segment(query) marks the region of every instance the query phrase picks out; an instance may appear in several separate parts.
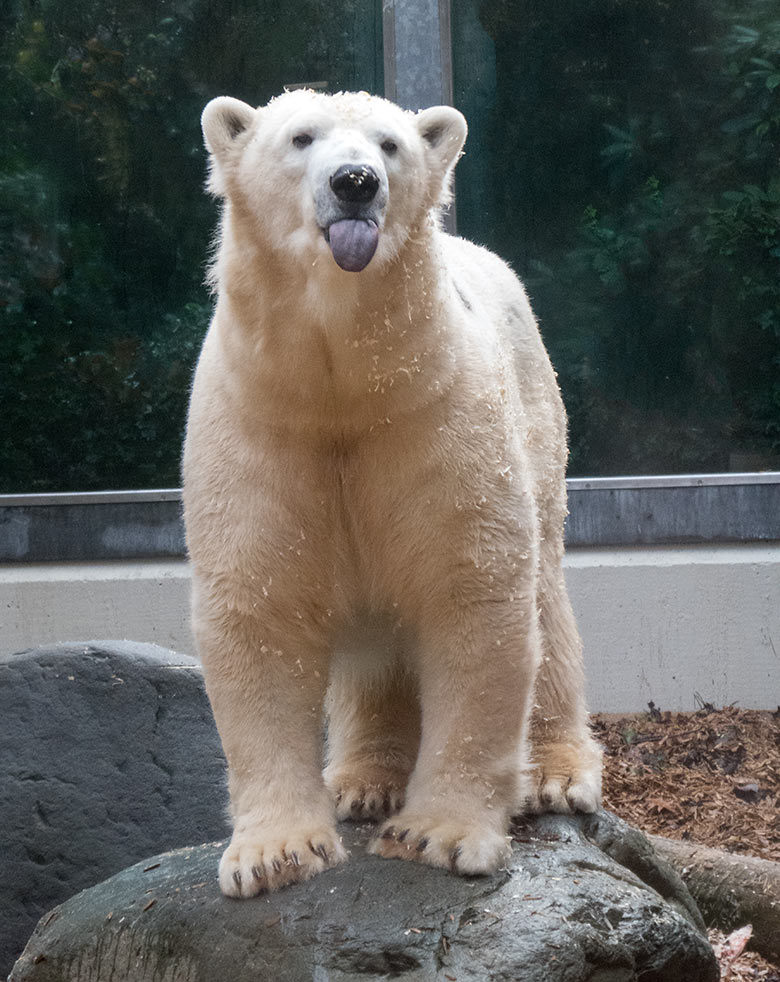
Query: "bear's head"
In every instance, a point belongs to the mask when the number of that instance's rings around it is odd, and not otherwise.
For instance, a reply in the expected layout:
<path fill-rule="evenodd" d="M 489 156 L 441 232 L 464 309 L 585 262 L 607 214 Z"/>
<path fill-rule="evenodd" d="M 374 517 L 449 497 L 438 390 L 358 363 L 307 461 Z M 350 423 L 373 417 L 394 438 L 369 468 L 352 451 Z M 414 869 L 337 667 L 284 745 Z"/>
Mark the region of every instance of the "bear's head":
<path fill-rule="evenodd" d="M 370 264 L 376 269 L 391 261 L 449 199 L 452 170 L 465 140 L 467 129 L 464 117 L 452 107 L 440 106 L 412 114 L 385 100 L 364 93 L 327 95 L 298 89 L 275 98 L 268 105 L 256 109 L 234 98 L 222 97 L 212 100 L 203 111 L 202 128 L 211 160 L 210 191 L 230 201 L 232 217 L 266 249 L 274 250 L 290 262 L 313 264 L 324 260 L 349 272 L 359 272 Z"/>

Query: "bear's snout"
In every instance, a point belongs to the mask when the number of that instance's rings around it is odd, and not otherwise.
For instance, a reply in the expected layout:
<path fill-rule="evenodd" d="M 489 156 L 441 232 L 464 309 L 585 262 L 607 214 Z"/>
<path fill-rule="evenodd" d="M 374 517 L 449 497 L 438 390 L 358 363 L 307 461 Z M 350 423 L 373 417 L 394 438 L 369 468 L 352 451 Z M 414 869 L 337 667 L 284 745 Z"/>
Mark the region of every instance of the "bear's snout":
<path fill-rule="evenodd" d="M 379 190 L 380 182 L 373 168 L 367 165 L 345 164 L 338 168 L 330 178 L 330 185 L 336 197 L 343 202 L 356 203 L 367 203 L 373 200 Z"/>

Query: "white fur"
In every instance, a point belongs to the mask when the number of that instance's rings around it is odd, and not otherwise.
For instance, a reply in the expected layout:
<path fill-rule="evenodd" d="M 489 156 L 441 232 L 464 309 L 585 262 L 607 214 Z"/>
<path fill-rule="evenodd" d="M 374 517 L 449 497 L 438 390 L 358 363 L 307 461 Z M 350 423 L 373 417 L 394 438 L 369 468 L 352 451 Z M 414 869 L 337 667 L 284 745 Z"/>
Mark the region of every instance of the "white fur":
<path fill-rule="evenodd" d="M 194 573 L 194 625 L 214 712 L 228 762 L 235 832 L 219 869 L 223 892 L 243 897 L 301 879 L 344 859 L 335 817 L 384 818 L 372 850 L 471 873 L 492 871 L 506 858 L 508 817 L 523 807 L 594 810 L 600 802 L 600 755 L 586 728 L 580 644 L 561 573 L 566 425 L 558 388 L 522 286 L 506 265 L 484 249 L 443 234 L 436 219 L 467 131 L 462 115 L 445 106 L 414 115 L 366 94 L 326 96 L 296 90 L 257 110 L 231 99 L 217 99 L 204 110 L 203 131 L 211 156 L 211 189 L 225 200 L 220 239 L 212 274 L 218 302 L 195 378 L 184 457 L 186 525 Z M 377 252 L 362 273 L 343 272 L 331 256 L 322 225 L 338 216 L 328 177 L 343 163 L 368 164 L 377 174 L 379 190 L 371 212 L 380 230 Z M 323 705 L 328 715 L 327 767 L 319 772 Z M 305 132 L 312 142 L 300 147 L 292 139 Z"/>

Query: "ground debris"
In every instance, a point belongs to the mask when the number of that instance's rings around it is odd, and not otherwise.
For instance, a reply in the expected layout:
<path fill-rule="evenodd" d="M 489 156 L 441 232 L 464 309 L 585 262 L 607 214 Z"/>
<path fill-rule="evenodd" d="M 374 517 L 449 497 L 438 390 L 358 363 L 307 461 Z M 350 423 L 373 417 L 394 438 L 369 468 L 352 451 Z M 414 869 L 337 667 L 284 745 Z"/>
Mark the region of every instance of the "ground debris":
<path fill-rule="evenodd" d="M 694 842 L 735 853 L 780 862 L 780 712 L 745 710 L 733 706 L 720 709 L 702 701 L 696 712 L 664 712 L 651 702 L 648 713 L 627 715 L 596 714 L 592 719 L 594 733 L 605 749 L 604 780 L 604 806 L 645 832 Z M 773 966 L 749 950 L 734 954 L 738 939 L 713 930 L 708 934 L 721 964 L 721 977 L 736 982 L 780 982 L 780 966 Z"/>
<path fill-rule="evenodd" d="M 751 929 L 747 926 L 727 935 L 715 929 L 708 931 L 708 937 L 717 957 L 723 982 L 780 982 L 780 971 L 770 965 L 756 953 L 743 949 L 749 941 Z"/>
<path fill-rule="evenodd" d="M 650 713 L 626 716 L 598 715 L 592 719 L 595 734 L 605 749 L 605 806 L 646 832 L 692 841 L 718 848 L 780 862 L 780 717 L 774 713 L 730 707 L 716 711 L 707 704 L 699 712 L 679 713 L 661 712 L 653 705 Z"/>

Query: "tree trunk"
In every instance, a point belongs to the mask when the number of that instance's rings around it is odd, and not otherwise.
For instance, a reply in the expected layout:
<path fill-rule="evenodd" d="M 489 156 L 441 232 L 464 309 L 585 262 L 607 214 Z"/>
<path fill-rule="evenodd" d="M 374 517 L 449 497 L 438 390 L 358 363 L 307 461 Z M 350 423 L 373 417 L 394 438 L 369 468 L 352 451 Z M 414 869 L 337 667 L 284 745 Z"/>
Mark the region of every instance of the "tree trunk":
<path fill-rule="evenodd" d="M 752 924 L 753 930 L 750 946 L 768 960 L 776 963 L 780 961 L 780 863 L 730 853 L 696 844 L 651 835 L 647 836 L 659 854 L 676 868 L 696 901 L 707 925 L 717 927 L 727 933 L 748 923 Z"/>

